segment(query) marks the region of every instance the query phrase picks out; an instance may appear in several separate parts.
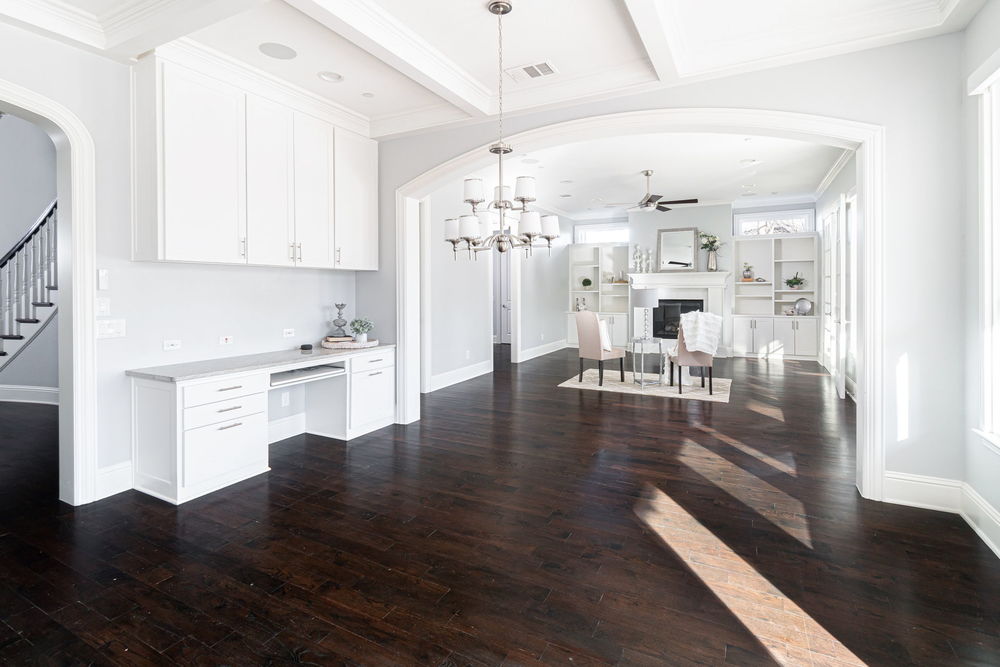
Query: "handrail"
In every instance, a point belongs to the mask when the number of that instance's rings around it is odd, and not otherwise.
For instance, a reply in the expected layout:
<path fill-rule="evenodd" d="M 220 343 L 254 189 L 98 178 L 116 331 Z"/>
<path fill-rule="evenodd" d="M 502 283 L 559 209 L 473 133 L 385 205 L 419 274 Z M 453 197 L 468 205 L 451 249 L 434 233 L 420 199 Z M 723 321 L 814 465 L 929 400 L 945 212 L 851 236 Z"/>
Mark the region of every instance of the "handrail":
<path fill-rule="evenodd" d="M 0 267 L 6 265 L 27 243 L 38 231 L 41 227 L 57 209 L 57 200 L 53 200 L 50 205 L 46 207 L 45 211 L 31 227 L 28 231 L 0 260 Z"/>

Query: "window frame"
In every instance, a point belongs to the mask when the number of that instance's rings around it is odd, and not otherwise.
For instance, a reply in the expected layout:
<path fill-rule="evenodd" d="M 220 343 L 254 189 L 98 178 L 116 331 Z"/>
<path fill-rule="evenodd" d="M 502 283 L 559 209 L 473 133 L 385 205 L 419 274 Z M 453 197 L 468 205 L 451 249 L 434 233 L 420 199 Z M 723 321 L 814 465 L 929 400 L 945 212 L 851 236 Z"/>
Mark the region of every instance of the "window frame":
<path fill-rule="evenodd" d="M 573 244 L 630 244 L 630 228 L 627 220 L 620 221 L 588 224 L 576 224 L 573 228 Z M 612 231 L 623 230 L 626 238 L 623 240 L 602 240 L 598 241 L 581 239 L 581 233 L 588 230 L 601 231 Z"/>
<path fill-rule="evenodd" d="M 816 231 L 816 212 L 814 208 L 801 208 L 797 209 L 784 209 L 760 211 L 741 213 L 736 210 L 733 211 L 733 219 L 732 230 L 734 238 L 765 238 L 777 236 L 786 236 L 790 234 L 797 234 L 812 233 Z M 763 220 L 784 218 L 788 219 L 802 217 L 804 214 L 807 219 L 807 228 L 798 231 L 763 234 L 748 234 L 742 233 L 742 223 Z"/>

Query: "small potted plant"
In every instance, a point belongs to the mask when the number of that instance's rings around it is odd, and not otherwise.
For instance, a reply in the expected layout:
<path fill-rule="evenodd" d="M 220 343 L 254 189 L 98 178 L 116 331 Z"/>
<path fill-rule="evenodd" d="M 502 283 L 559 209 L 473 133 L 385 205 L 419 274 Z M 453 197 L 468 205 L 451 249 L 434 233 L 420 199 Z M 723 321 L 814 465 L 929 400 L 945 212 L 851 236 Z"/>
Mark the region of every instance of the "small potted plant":
<path fill-rule="evenodd" d="M 744 281 L 751 281 L 754 277 L 753 266 L 746 262 L 744 262 L 743 267 L 742 276 Z"/>
<path fill-rule="evenodd" d="M 355 335 L 355 342 L 360 343 L 366 343 L 368 339 L 368 334 L 374 327 L 371 319 L 360 317 L 351 321 L 349 326 L 351 330 Z"/>
<path fill-rule="evenodd" d="M 583 278 L 581 282 L 584 288 L 588 288 L 593 284 L 591 279 L 589 278 Z"/>
<path fill-rule="evenodd" d="M 800 290 L 805 283 L 805 279 L 801 277 L 797 271 L 793 277 L 784 280 L 787 287 L 792 290 Z"/>
<path fill-rule="evenodd" d="M 718 236 L 713 234 L 700 233 L 699 237 L 701 244 L 701 249 L 708 251 L 707 266 L 708 271 L 718 271 L 718 251 L 722 244 Z"/>

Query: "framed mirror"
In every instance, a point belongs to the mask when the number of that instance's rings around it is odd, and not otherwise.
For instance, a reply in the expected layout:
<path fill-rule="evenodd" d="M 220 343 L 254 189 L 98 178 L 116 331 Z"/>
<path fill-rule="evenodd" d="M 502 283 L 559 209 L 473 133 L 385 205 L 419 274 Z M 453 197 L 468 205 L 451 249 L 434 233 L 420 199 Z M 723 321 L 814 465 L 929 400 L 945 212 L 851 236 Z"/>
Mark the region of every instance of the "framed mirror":
<path fill-rule="evenodd" d="M 657 272 L 695 271 L 697 266 L 698 233 L 696 228 L 680 228 L 676 229 L 664 229 L 658 230 L 657 239 Z"/>

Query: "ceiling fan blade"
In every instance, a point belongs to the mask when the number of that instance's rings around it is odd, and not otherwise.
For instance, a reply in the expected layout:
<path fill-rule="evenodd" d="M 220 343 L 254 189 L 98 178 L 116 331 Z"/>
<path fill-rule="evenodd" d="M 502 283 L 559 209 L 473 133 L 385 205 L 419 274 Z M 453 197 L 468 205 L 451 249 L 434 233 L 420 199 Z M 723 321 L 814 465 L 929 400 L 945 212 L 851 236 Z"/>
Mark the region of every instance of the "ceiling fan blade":
<path fill-rule="evenodd" d="M 694 199 L 676 200 L 661 202 L 659 203 L 663 204 L 691 204 L 698 203 L 699 199 L 695 198 Z"/>
<path fill-rule="evenodd" d="M 658 205 L 655 210 L 663 212 L 673 210 L 670 208 L 662 205 Z"/>
<path fill-rule="evenodd" d="M 654 194 L 647 194 L 645 201 L 649 203 L 655 203 L 662 199 L 662 195 Z"/>

